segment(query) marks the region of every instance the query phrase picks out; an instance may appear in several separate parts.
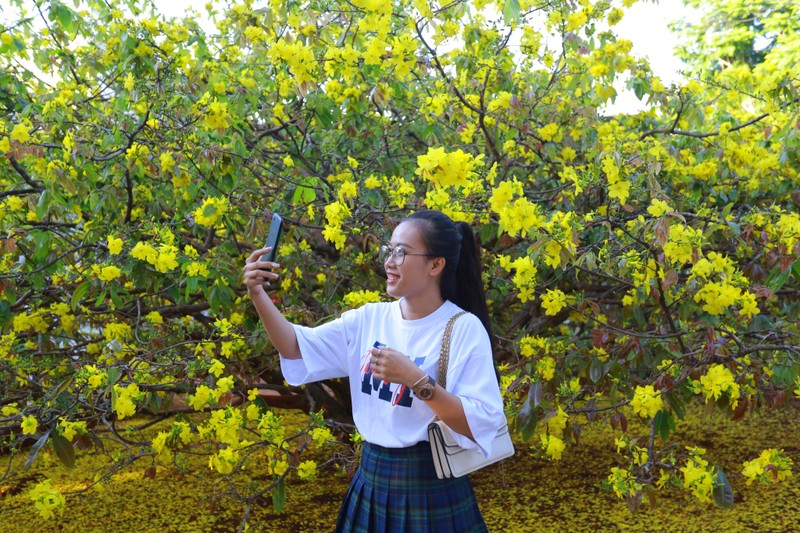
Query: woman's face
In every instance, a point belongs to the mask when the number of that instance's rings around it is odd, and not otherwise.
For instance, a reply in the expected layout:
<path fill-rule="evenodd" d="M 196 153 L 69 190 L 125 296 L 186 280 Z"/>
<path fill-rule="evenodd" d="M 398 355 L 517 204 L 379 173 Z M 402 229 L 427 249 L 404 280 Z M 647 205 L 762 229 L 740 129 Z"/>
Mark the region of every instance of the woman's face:
<path fill-rule="evenodd" d="M 391 296 L 396 298 L 405 297 L 407 300 L 425 294 L 429 291 L 435 291 L 435 295 L 439 294 L 438 281 L 440 277 L 436 275 L 435 258 L 427 256 L 428 251 L 424 246 L 418 222 L 406 221 L 398 225 L 394 231 L 389 245 L 394 249 L 401 248 L 406 254 L 401 265 L 397 265 L 395 260 L 391 255 L 387 257 L 384 266 L 387 276 L 387 293 Z"/>

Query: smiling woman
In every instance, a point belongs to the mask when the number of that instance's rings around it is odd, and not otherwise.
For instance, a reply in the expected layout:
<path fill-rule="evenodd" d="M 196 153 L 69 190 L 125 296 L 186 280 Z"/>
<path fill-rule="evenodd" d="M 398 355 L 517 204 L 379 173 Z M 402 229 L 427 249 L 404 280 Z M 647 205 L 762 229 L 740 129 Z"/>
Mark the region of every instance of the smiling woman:
<path fill-rule="evenodd" d="M 396 300 L 390 303 L 371 303 L 345 313 L 340 318 L 316 328 L 297 327 L 285 320 L 263 288 L 279 278 L 278 264 L 259 260 L 265 249 L 252 253 L 244 269 L 249 293 L 267 332 L 281 354 L 281 368 L 288 383 L 297 385 L 335 377 L 349 377 L 354 421 L 365 441 L 360 466 L 350 485 L 337 522 L 337 531 L 401 532 L 486 531 L 469 478 L 437 479 L 427 435 L 428 424 L 438 417 L 457 432 L 458 445 L 489 455 L 496 430 L 504 423 L 503 405 L 493 366 L 491 335 L 476 239 L 468 223 L 456 223 L 439 211 L 421 211 L 408 216 L 394 229 L 390 243 L 382 247 L 380 256 L 387 275 L 387 293 Z M 452 359 L 447 375 L 447 389 L 435 381 L 444 327 L 452 317 L 464 310 L 471 312 L 452 330 Z"/>

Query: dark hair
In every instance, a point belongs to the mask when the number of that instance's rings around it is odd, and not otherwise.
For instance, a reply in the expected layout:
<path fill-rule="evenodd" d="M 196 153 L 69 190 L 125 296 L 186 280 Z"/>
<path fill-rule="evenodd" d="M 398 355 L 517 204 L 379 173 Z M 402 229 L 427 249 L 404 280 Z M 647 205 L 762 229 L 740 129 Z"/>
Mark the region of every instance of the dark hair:
<path fill-rule="evenodd" d="M 491 327 L 481 271 L 480 248 L 472 228 L 465 222 L 456 223 L 446 215 L 438 211 L 422 210 L 409 216 L 403 221 L 414 221 L 420 225 L 422 239 L 428 254 L 437 257 L 443 257 L 446 261 L 441 280 L 440 288 L 442 298 L 451 301 L 463 309 L 477 316 L 486 330 L 493 347 L 494 339 Z"/>

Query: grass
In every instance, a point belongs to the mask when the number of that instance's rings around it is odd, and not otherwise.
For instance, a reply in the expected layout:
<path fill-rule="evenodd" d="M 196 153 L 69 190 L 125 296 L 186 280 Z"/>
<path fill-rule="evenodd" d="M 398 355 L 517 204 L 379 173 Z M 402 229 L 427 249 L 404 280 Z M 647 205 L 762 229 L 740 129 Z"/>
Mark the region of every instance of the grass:
<path fill-rule="evenodd" d="M 647 498 L 636 515 L 630 512 L 625 502 L 596 487 L 619 461 L 613 439 L 621 434 L 606 426 L 592 425 L 585 427 L 579 442 L 567 448 L 561 461 L 554 462 L 534 457 L 526 445 L 518 442 L 516 456 L 472 475 L 479 503 L 490 531 L 517 532 L 691 531 L 696 532 L 744 531 L 779 532 L 796 530 L 800 521 L 800 436 L 800 409 L 786 406 L 744 418 L 738 422 L 707 415 L 701 407 L 691 408 L 685 420 L 678 422 L 673 440 L 707 448 L 709 459 L 723 466 L 735 490 L 735 505 L 724 511 L 700 502 L 686 490 L 668 489 L 656 492 L 652 499 Z M 69 470 L 44 452 L 30 470 L 22 470 L 23 457 L 12 460 L 9 475 L 0 484 L 0 532 L 189 532 L 196 531 L 229 532 L 238 529 L 244 508 L 224 495 L 230 487 L 220 485 L 218 477 L 208 475 L 205 457 L 189 460 L 183 473 L 173 466 L 158 465 L 152 470 L 149 458 L 126 468 L 111 481 L 80 494 L 68 495 L 65 512 L 49 520 L 41 519 L 28 498 L 28 491 L 47 476 L 62 491 L 80 490 L 90 485 L 106 458 L 95 451 L 79 452 L 76 469 Z M 303 481 L 293 477 L 289 483 L 287 503 L 282 513 L 275 512 L 267 502 L 251 512 L 250 531 L 301 532 L 331 531 L 348 482 L 340 469 L 330 468 L 320 472 L 315 480 Z M 795 475 L 779 485 L 747 485 L 740 474 L 743 462 L 757 457 L 762 448 L 781 447 L 795 463 Z M 263 483 L 268 479 L 262 467 L 251 462 L 246 475 Z"/>

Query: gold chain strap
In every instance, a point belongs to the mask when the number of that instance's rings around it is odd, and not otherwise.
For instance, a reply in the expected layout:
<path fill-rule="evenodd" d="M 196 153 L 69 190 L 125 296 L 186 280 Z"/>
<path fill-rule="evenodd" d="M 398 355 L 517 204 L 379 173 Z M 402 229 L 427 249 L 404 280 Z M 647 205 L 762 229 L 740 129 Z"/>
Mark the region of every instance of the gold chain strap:
<path fill-rule="evenodd" d="M 446 388 L 446 375 L 449 362 L 449 356 L 451 340 L 451 334 L 456 320 L 462 315 L 467 313 L 467 311 L 461 311 L 450 318 L 446 326 L 443 336 L 438 369 L 438 383 L 442 388 Z"/>

